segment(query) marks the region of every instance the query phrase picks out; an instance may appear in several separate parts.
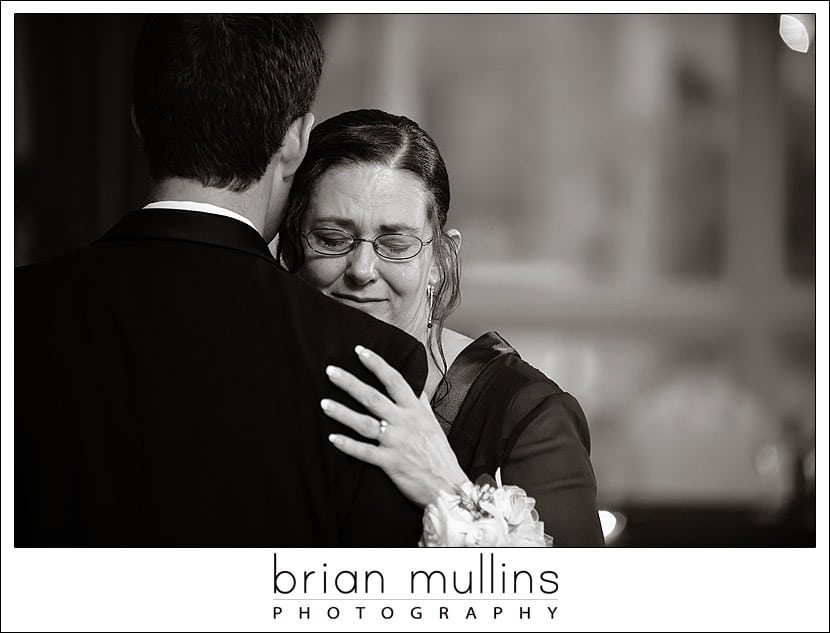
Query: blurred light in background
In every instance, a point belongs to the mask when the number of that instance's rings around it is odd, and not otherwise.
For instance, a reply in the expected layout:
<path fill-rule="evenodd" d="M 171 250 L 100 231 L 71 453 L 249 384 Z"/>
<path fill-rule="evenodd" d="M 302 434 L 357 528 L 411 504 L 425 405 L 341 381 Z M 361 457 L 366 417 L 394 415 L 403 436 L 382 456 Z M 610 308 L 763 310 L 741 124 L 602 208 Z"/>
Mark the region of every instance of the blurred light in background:
<path fill-rule="evenodd" d="M 806 14 L 782 14 L 780 18 L 779 27 L 779 33 L 782 40 L 793 50 L 798 52 L 805 53 L 809 51 L 811 40 L 811 33 L 806 24 L 810 24 L 813 34 L 815 27 L 815 20 L 814 16 Z"/>
<path fill-rule="evenodd" d="M 623 530 L 626 523 L 626 518 L 621 513 L 603 510 L 599 510 L 599 516 L 605 541 L 607 545 L 611 545 Z"/>

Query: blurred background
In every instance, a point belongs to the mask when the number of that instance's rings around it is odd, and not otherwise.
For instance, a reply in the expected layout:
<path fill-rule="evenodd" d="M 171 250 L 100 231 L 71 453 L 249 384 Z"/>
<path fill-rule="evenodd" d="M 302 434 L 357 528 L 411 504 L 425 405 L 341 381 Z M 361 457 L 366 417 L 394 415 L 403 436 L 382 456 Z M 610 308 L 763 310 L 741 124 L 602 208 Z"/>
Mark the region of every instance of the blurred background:
<path fill-rule="evenodd" d="M 579 399 L 590 422 L 600 502 L 609 546 L 815 546 L 816 323 L 815 319 L 816 221 L 816 64 L 813 42 L 806 54 L 790 49 L 779 35 L 780 15 L 584 15 L 317 15 L 327 57 L 315 111 L 319 121 L 344 110 L 370 106 L 410 116 L 432 135 L 447 161 L 452 192 L 449 224 L 463 232 L 462 303 L 449 326 L 472 336 L 496 329 L 534 365 Z M 131 57 L 142 19 L 137 15 L 16 15 L 15 20 L 15 265 L 22 265 L 55 256 L 93 241 L 129 211 L 141 205 L 149 181 L 139 143 L 130 126 Z"/>

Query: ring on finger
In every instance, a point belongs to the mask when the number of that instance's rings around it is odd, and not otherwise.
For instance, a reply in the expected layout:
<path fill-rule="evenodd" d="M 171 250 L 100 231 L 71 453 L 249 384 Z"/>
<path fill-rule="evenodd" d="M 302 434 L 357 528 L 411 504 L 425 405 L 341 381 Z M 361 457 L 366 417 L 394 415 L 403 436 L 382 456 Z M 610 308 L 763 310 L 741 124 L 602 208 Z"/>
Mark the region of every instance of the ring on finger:
<path fill-rule="evenodd" d="M 380 420 L 377 433 L 375 440 L 380 444 L 383 438 L 387 428 L 389 424 L 384 420 Z"/>

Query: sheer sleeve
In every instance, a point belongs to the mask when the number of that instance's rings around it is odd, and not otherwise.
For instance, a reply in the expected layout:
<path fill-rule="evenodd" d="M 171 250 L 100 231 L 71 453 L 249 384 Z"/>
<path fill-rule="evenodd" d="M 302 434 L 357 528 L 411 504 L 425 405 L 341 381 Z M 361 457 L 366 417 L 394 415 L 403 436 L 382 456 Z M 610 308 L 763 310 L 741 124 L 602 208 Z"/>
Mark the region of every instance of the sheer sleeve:
<path fill-rule="evenodd" d="M 523 487 L 528 495 L 535 498 L 537 511 L 544 522 L 544 531 L 553 537 L 555 547 L 581 547 L 604 546 L 604 541 L 596 507 L 596 481 L 589 457 L 590 440 L 587 422 L 579 404 L 571 395 L 563 392 L 553 394 L 530 386 L 518 392 L 511 403 L 510 414 L 517 419 L 503 452 L 501 470 L 503 482 Z"/>

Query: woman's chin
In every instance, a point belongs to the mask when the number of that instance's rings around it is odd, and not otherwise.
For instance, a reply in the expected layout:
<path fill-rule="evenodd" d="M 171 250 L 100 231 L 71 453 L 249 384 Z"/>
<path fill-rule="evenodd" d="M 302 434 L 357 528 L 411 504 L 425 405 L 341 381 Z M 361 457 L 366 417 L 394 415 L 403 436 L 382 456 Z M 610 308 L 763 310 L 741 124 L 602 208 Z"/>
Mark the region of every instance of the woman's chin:
<path fill-rule="evenodd" d="M 391 323 L 388 317 L 388 301 L 376 301 L 366 302 L 356 301 L 345 298 L 337 297 L 333 297 L 339 302 L 362 311 L 386 322 Z"/>

